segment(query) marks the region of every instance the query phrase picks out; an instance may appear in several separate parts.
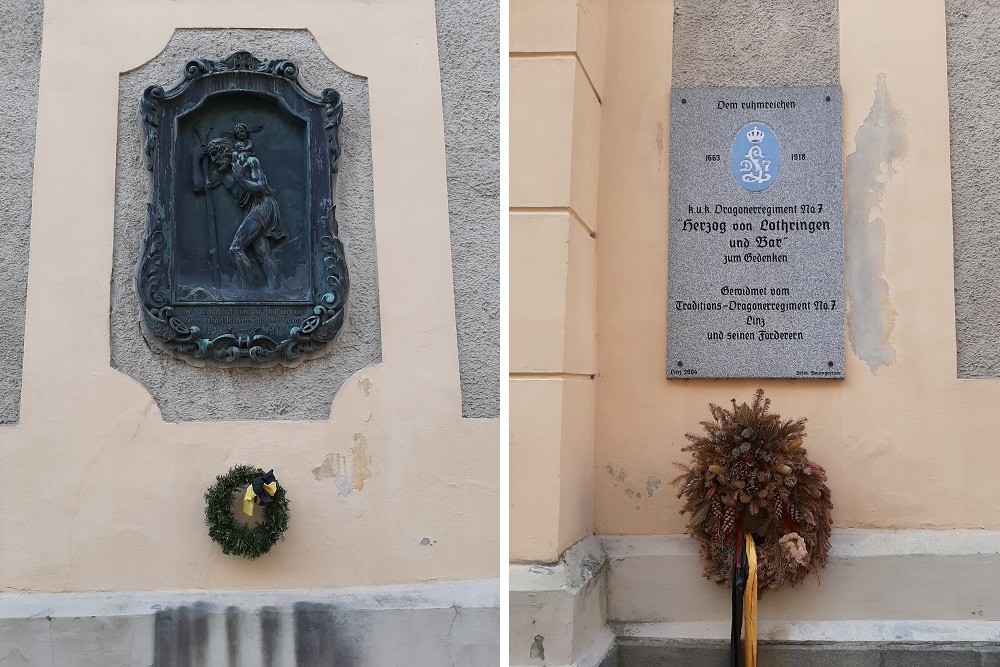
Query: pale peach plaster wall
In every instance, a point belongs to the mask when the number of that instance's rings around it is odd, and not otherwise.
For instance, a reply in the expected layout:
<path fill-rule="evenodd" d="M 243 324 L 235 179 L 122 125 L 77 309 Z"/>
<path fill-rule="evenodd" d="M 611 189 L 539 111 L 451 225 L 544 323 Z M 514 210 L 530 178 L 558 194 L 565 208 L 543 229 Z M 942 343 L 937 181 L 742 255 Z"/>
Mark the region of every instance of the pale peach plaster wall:
<path fill-rule="evenodd" d="M 56 591 L 276 587 L 331 587 L 497 577 L 498 573 L 498 420 L 461 420 L 435 15 L 433 0 L 387 0 L 377 3 L 309 1 L 283 3 L 243 2 L 48 0 L 46 4 L 35 171 L 21 424 L 0 430 L 0 458 L 5 468 L 0 500 L 5 507 L 0 554 L 3 590 Z M 334 399 L 329 422 L 165 423 L 144 388 L 109 366 L 108 320 L 112 243 L 118 74 L 153 58 L 178 27 L 308 28 L 332 61 L 370 81 L 379 287 L 384 363 L 358 372 Z M 206 536 L 202 495 L 215 476 L 239 461 L 274 467 L 291 500 L 292 518 L 286 541 L 255 563 L 227 556 Z M 358 433 L 368 441 L 373 473 L 362 489 L 342 498 L 332 480 L 316 481 L 310 472 L 331 452 L 347 453 Z"/>
<path fill-rule="evenodd" d="M 604 68 L 609 0 L 509 0 L 510 12 L 510 52 L 520 54 L 571 54 L 578 58 L 599 97 L 603 95 L 604 81 Z"/>
<path fill-rule="evenodd" d="M 685 529 L 674 490 L 666 484 L 676 473 L 670 462 L 682 459 L 683 434 L 707 416 L 706 403 L 748 398 L 757 386 L 765 387 L 782 416 L 809 418 L 807 447 L 829 473 L 837 527 L 963 527 L 1000 528 L 1000 488 L 990 474 L 1000 466 L 1000 416 L 996 407 L 1000 383 L 956 379 L 948 122 L 944 9 L 941 0 L 844 0 L 840 6 L 841 72 L 844 95 L 844 155 L 854 152 L 853 138 L 873 104 L 877 75 L 885 72 L 889 91 L 906 124 L 911 155 L 888 185 L 879 214 L 886 223 L 886 278 L 891 302 L 898 314 L 889 344 L 896 350 L 896 362 L 873 373 L 849 350 L 844 381 L 665 381 L 664 374 L 666 305 L 668 93 L 671 80 L 671 1 L 611 3 L 601 157 L 598 259 L 598 374 L 595 501 L 597 532 L 608 534 L 678 533 Z"/>
<path fill-rule="evenodd" d="M 510 248 L 510 398 L 511 560 L 554 562 L 563 550 L 593 530 L 593 410 L 596 363 L 596 214 L 600 140 L 600 93 L 602 86 L 607 0 L 511 0 L 510 119 L 511 135 Z"/>

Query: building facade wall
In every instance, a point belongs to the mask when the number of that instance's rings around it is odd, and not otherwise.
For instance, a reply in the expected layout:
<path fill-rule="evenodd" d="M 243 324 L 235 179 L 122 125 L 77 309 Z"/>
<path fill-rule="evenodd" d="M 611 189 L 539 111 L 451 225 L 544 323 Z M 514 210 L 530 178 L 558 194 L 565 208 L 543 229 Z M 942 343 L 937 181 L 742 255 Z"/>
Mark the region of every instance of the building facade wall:
<path fill-rule="evenodd" d="M 593 531 L 594 426 L 593 413 L 597 366 L 596 258 L 600 231 L 597 212 L 607 0 L 561 0 L 545 3 L 511 0 L 510 57 L 510 400 L 511 560 L 554 562 L 562 551 Z"/>
<path fill-rule="evenodd" d="M 809 453 L 829 471 L 836 528 L 999 528 L 997 488 L 978 481 L 977 469 L 991 468 L 998 450 L 984 437 L 994 417 L 988 407 L 998 388 L 991 382 L 964 383 L 956 375 L 947 66 L 943 2 L 862 2 L 778 4 L 767 22 L 756 22 L 779 53 L 750 59 L 742 49 L 707 49 L 717 56 L 707 61 L 687 31 L 706 29 L 705 41 L 721 40 L 752 48 L 731 35 L 743 8 L 742 3 L 721 3 L 717 12 L 680 0 L 675 3 L 618 3 L 610 14 L 602 141 L 599 216 L 603 223 L 598 245 L 598 354 L 595 510 L 597 532 L 607 535 L 683 533 L 685 522 L 669 480 L 675 476 L 672 461 L 684 461 L 684 435 L 708 415 L 706 403 L 748 399 L 759 385 L 772 397 L 775 409 L 786 418 L 808 417 Z M 664 377 L 666 305 L 668 95 L 674 75 L 693 81 L 687 60 L 695 57 L 703 85 L 751 85 L 777 78 L 784 83 L 829 82 L 838 70 L 829 57 L 839 49 L 839 80 L 844 90 L 845 274 L 848 297 L 846 379 L 835 381 L 667 381 Z M 793 53 L 802 53 L 801 67 L 789 68 Z M 907 29 L 899 32 L 897 18 L 905 13 Z M 811 31 L 794 29 L 805 20 Z"/>
<path fill-rule="evenodd" d="M 558 392 L 530 394 L 517 387 L 530 371 L 565 384 L 567 367 L 544 362 L 565 357 L 585 328 L 559 310 L 573 271 L 572 236 L 530 226 L 528 216 L 511 221 L 511 368 L 526 370 L 511 381 L 511 661 L 518 665 L 542 665 L 541 648 L 550 649 L 559 664 L 598 665 L 614 658 L 616 640 L 622 664 L 715 664 L 725 659 L 730 631 L 730 591 L 702 577 L 698 545 L 688 537 L 672 480 L 687 457 L 685 435 L 709 417 L 707 404 L 747 400 L 762 386 L 783 418 L 808 417 L 806 447 L 828 473 L 835 521 L 829 564 L 816 581 L 764 596 L 760 609 L 761 655 L 778 662 L 929 664 L 938 659 L 920 652 L 943 650 L 954 660 L 984 660 L 1000 635 L 1000 619 L 978 571 L 996 566 L 1000 492 L 985 473 L 1000 462 L 993 436 L 996 414 L 994 278 L 992 135 L 994 3 L 898 0 L 819 2 L 612 1 L 608 5 L 601 84 L 595 244 L 596 358 L 585 370 L 593 376 L 597 395 L 570 412 Z M 843 87 L 844 220 L 847 360 L 844 380 L 666 380 L 666 356 L 670 92 L 673 86 L 817 85 Z M 516 174 L 539 174 L 530 184 L 562 184 L 591 166 L 555 161 L 568 133 L 587 121 L 585 113 L 563 111 L 563 134 L 524 124 L 526 138 L 519 138 L 519 104 L 546 108 L 552 90 L 541 69 L 526 73 L 511 54 L 511 202 L 518 193 Z M 531 2 L 511 14 L 511 49 L 540 59 L 539 34 L 549 34 L 554 50 L 574 54 L 568 30 L 550 29 Z M 575 452 L 594 466 L 589 498 L 578 480 L 554 472 L 567 448 L 566 415 L 578 435 L 593 424 L 593 449 Z M 569 496 L 574 508 L 592 510 L 593 533 L 567 549 L 560 538 L 569 534 L 558 521 Z M 575 631 L 593 627 L 594 617 L 582 610 L 598 608 L 607 625 L 579 642 Z"/>
<path fill-rule="evenodd" d="M 608 13 L 600 106 L 599 194 L 595 229 L 597 328 L 596 378 L 593 528 L 600 534 L 659 534 L 684 532 L 684 520 L 670 482 L 687 433 L 707 416 L 707 403 L 747 398 L 761 385 L 782 415 L 809 418 L 809 450 L 830 472 L 837 528 L 999 528 L 994 490 L 983 484 L 962 484 L 997 451 L 977 433 L 992 422 L 987 406 L 996 388 L 992 381 L 962 382 L 962 358 L 988 360 L 989 294 L 973 276 L 988 270 L 993 246 L 968 225 L 988 225 L 989 180 L 978 164 L 987 158 L 989 123 L 962 99 L 986 100 L 989 92 L 966 82 L 975 71 L 962 64 L 977 56 L 966 46 L 992 24 L 988 8 L 928 1 L 906 4 L 906 34 L 893 28 L 894 2 L 782 3 L 763 9 L 755 3 L 613 2 Z M 664 376 L 666 312 L 668 94 L 672 85 L 837 84 L 844 88 L 845 275 L 849 366 L 844 381 L 667 381 Z M 549 293 L 536 287 L 551 275 L 564 284 L 570 262 L 561 242 L 545 264 L 536 257 L 546 239 L 521 235 L 517 217 L 512 218 L 511 372 L 556 372 L 545 356 L 561 358 L 586 326 L 566 326 L 551 304 L 535 309 L 547 316 L 518 316 Z M 565 139 L 557 133 L 518 131 L 518 99 L 545 80 L 540 71 L 521 78 L 519 58 L 537 57 L 541 21 L 520 20 L 514 4 L 511 21 L 512 61 L 512 165 L 512 206 L 519 202 L 515 172 L 540 169 L 545 179 L 567 178 L 588 168 L 550 164 Z M 540 525 L 526 513 L 519 523 L 517 487 L 512 487 L 512 559 L 554 559 L 558 552 L 516 546 Z M 517 410 L 512 410 L 512 483 L 522 469 L 538 478 L 543 452 L 518 449 Z M 980 332 L 975 340 L 961 334 L 975 303 Z M 952 22 L 951 38 L 951 117 L 965 120 L 949 128 L 949 58 L 946 19 Z M 546 107 L 541 95 L 530 96 L 525 108 Z M 949 152 L 962 151 L 962 164 L 950 167 Z M 960 452 L 941 452 L 951 442 L 965 443 Z M 553 50 L 567 48 L 552 29 Z M 955 492 L 959 485 L 970 490 L 977 502 Z M 573 423 L 586 423 L 588 413 L 578 409 Z M 568 114 L 575 130 L 585 116 Z M 518 252 L 520 238 L 536 255 Z M 952 186 L 956 195 L 953 244 Z"/>
<path fill-rule="evenodd" d="M 496 578 L 499 419 L 463 419 L 454 284 L 473 282 L 493 300 L 499 288 L 494 275 L 453 277 L 437 9 L 434 2 L 301 2 L 276 10 L 271 3 L 243 3 L 236 15 L 230 6 L 156 3 L 47 1 L 34 174 L 20 423 L 0 431 L 0 445 L 9 479 L 0 498 L 21 508 L 6 518 L 0 556 L 4 592 L 53 592 L 332 588 Z M 347 379 L 317 372 L 342 352 L 279 373 L 280 382 L 258 378 L 255 391 L 275 394 L 257 415 L 232 398 L 252 383 L 216 368 L 179 367 L 194 398 L 185 409 L 164 407 L 157 389 L 116 370 L 113 358 L 116 325 L 138 335 L 138 315 L 114 309 L 129 281 L 115 282 L 116 244 L 116 177 L 137 166 L 140 155 L 119 155 L 116 141 L 135 146 L 135 125 L 119 128 L 120 92 L 132 74 L 179 51 L 209 49 L 183 57 L 216 56 L 243 40 L 252 50 L 305 49 L 310 64 L 324 57 L 356 91 L 355 127 L 347 129 L 359 173 L 344 182 L 350 190 L 370 188 L 370 211 L 365 212 L 364 193 L 348 191 L 360 225 L 369 225 L 370 249 L 358 237 L 356 262 L 369 261 L 370 289 L 358 293 L 378 300 L 364 324 L 375 329 L 373 341 Z M 224 556 L 205 530 L 203 493 L 216 477 L 238 462 L 274 469 L 292 504 L 287 538 L 257 562 Z M 312 408 L 298 410 L 295 378 L 308 383 Z M 481 396 L 490 394 L 488 372 L 473 379 Z M 182 61 L 165 68 L 176 76 Z M 124 217 L 120 226 L 144 224 Z M 301 57 L 290 52 L 258 55 Z M 118 197 L 137 196 L 126 188 Z"/>

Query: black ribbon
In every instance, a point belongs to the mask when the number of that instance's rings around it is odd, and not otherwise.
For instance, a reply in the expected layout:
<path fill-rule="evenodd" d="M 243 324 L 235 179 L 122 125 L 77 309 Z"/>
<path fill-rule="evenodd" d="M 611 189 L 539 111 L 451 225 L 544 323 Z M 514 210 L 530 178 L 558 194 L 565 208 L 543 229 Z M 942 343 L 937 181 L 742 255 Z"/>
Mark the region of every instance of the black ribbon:
<path fill-rule="evenodd" d="M 741 639 L 743 618 L 744 598 L 749 572 L 745 551 L 746 547 L 744 537 L 739 534 L 733 560 L 732 583 L 732 618 L 730 652 L 730 667 L 739 667 L 742 644 Z"/>
<path fill-rule="evenodd" d="M 251 483 L 254 492 L 257 496 L 258 501 L 261 505 L 272 503 L 273 497 L 264 490 L 264 485 L 277 481 L 273 473 L 273 469 L 260 476 L 255 477 Z"/>

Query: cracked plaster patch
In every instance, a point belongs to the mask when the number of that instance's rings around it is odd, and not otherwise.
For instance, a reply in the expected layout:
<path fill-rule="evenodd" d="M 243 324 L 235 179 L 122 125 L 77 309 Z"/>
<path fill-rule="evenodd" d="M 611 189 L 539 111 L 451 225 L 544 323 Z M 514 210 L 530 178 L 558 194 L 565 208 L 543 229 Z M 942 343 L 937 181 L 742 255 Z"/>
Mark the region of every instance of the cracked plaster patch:
<path fill-rule="evenodd" d="M 371 457 L 368 451 L 367 442 L 363 434 L 357 432 L 354 436 L 355 445 L 351 447 L 348 454 L 332 453 L 328 454 L 321 465 L 312 469 L 312 474 L 316 480 L 321 480 L 333 478 L 338 489 L 340 495 L 345 497 L 354 491 L 362 491 L 365 481 L 371 478 Z"/>

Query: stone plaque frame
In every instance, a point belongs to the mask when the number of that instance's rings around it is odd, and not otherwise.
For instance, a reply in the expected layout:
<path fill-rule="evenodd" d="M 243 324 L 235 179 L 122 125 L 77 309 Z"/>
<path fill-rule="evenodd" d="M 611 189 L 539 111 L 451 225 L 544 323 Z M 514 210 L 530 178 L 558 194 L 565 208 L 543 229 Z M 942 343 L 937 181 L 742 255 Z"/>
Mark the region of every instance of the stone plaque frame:
<path fill-rule="evenodd" d="M 726 378 L 843 378 L 845 363 L 841 88 L 835 86 L 738 88 L 734 87 L 676 88 L 671 91 L 668 276 L 667 379 Z"/>
<path fill-rule="evenodd" d="M 184 66 L 183 79 L 172 88 L 150 85 L 141 98 L 140 113 L 144 135 L 143 151 L 150 176 L 150 199 L 147 203 L 146 233 L 135 273 L 142 327 L 147 339 L 169 353 L 188 360 L 250 365 L 281 363 L 287 365 L 322 353 L 345 323 L 350 282 L 343 245 L 338 235 L 334 178 L 341 151 L 339 129 L 344 109 L 339 91 L 328 87 L 319 96 L 307 90 L 299 79 L 299 67 L 291 60 L 261 60 L 242 50 L 222 60 L 194 59 Z M 194 167 L 185 173 L 192 160 L 190 129 L 194 129 L 198 142 L 230 155 L 230 172 L 237 163 L 267 195 L 262 206 L 242 188 L 232 194 L 242 209 L 213 210 L 213 189 L 222 190 L 208 155 L 194 156 Z M 265 265 L 265 252 L 243 254 L 243 263 L 225 255 L 229 237 L 220 237 L 217 220 L 227 214 L 231 219 L 274 228 L 275 247 L 288 241 L 286 256 Z M 220 133 L 217 128 L 192 127 L 202 119 L 218 118 L 237 109 Z M 252 146 L 260 138 L 275 149 L 270 157 Z M 204 189 L 197 188 L 199 159 L 204 160 Z M 289 222 L 287 231 L 277 226 L 280 211 Z M 209 249 L 190 239 L 208 237 Z M 235 237 L 228 252 L 238 254 Z M 192 214 L 202 202 L 207 212 Z M 229 276 L 220 267 L 224 260 L 231 271 Z M 271 187 L 262 172 L 271 175 Z M 197 251 L 185 251 L 185 242 Z"/>

